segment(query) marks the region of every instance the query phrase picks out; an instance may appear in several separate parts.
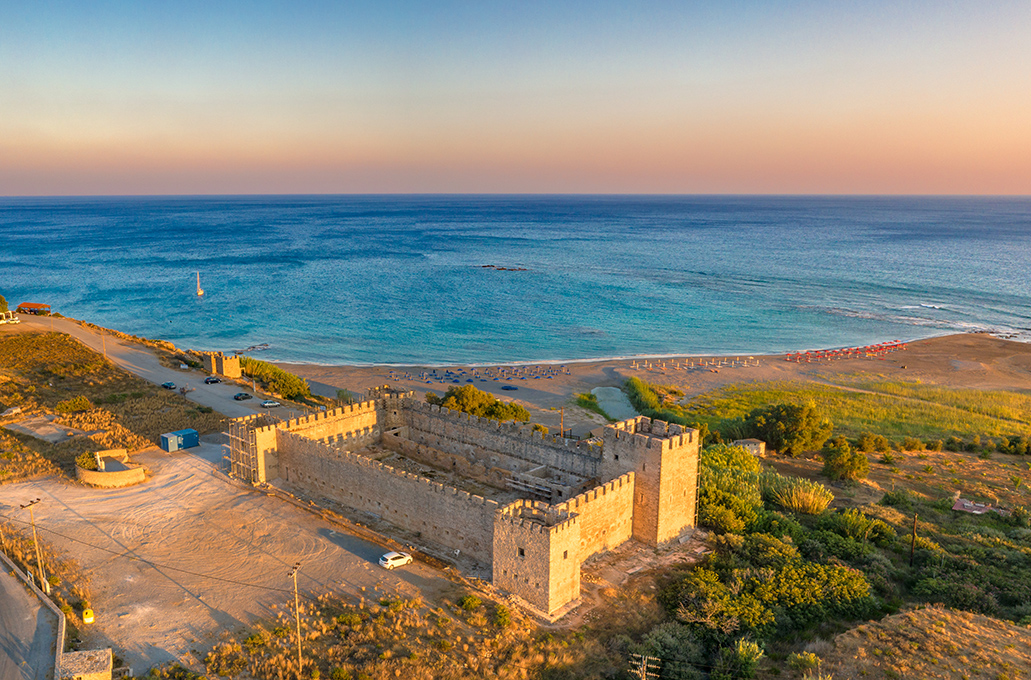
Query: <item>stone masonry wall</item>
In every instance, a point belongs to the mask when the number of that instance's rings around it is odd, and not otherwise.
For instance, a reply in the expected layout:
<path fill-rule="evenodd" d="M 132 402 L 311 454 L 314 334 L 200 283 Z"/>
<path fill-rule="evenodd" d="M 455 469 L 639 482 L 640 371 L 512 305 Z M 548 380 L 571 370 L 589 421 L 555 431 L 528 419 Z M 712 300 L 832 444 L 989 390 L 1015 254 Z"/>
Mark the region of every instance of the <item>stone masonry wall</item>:
<path fill-rule="evenodd" d="M 552 613 L 566 604 L 580 597 L 579 525 L 578 518 L 554 512 L 554 507 L 531 501 L 517 501 L 498 512 L 495 523 L 493 546 L 493 582 L 496 586 L 521 597 L 534 606 L 548 613 Z M 545 508 L 548 514 L 561 514 L 562 518 L 550 526 L 520 515 L 521 508 L 535 506 Z"/>
<path fill-rule="evenodd" d="M 499 507 L 497 503 L 426 479 L 420 476 L 394 469 L 366 457 L 338 450 L 294 432 L 278 429 L 279 463 L 282 478 L 295 487 L 314 495 L 320 495 L 360 511 L 368 512 L 409 531 L 420 532 L 425 540 L 453 549 L 458 549 L 485 563 L 490 563 L 493 547 L 494 515 Z"/>
<path fill-rule="evenodd" d="M 601 455 L 596 448 L 584 442 L 573 442 L 552 436 L 545 437 L 527 427 L 496 422 L 409 399 L 406 404 L 405 415 L 409 429 L 408 436 L 414 441 L 451 453 L 479 457 L 488 457 L 491 451 L 546 465 L 587 478 L 597 477 Z"/>
<path fill-rule="evenodd" d="M 582 562 L 594 554 L 605 551 L 620 545 L 632 537 L 634 504 L 635 474 L 630 472 L 555 506 L 557 509 L 578 515 L 580 529 L 579 560 Z"/>

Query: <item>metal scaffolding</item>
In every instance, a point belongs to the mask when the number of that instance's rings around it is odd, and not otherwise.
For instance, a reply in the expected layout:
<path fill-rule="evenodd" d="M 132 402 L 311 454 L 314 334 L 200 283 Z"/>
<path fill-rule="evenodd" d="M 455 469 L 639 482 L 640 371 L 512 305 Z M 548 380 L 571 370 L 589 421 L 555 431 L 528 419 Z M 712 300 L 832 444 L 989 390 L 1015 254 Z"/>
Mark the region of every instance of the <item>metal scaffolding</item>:
<path fill-rule="evenodd" d="M 229 471 L 231 475 L 254 484 L 258 483 L 258 454 L 253 420 L 238 419 L 230 421 L 227 435 L 229 454 Z"/>

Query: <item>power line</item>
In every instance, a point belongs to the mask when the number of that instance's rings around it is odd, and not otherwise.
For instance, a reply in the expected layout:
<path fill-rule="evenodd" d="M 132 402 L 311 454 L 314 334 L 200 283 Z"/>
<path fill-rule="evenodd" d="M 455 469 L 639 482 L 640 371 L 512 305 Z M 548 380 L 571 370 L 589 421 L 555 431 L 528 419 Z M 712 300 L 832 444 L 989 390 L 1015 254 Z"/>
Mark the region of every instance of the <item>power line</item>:
<path fill-rule="evenodd" d="M 164 565 L 138 556 L 128 554 L 128 551 L 115 551 L 59 532 L 45 527 L 38 527 L 39 531 L 49 533 L 67 540 L 129 560 L 145 564 L 159 570 L 173 571 L 193 576 L 241 586 L 288 594 L 292 593 L 292 589 L 278 588 L 265 585 L 250 583 L 211 574 L 206 574 L 168 565 Z M 10 516 L 0 514 L 0 516 L 11 522 L 26 525 L 30 523 Z M 305 598 L 313 601 L 317 599 L 305 594 Z"/>

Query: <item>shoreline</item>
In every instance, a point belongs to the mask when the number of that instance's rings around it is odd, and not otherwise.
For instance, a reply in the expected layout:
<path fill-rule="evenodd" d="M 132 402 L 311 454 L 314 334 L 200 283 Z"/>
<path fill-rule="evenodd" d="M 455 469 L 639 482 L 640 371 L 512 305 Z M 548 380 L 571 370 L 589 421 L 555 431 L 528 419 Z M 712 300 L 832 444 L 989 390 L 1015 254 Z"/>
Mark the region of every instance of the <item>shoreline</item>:
<path fill-rule="evenodd" d="M 652 361 L 713 358 L 722 359 L 759 359 L 777 357 L 807 352 L 826 352 L 849 349 L 849 345 L 828 347 L 769 351 L 760 353 L 734 352 L 643 354 L 617 355 L 597 358 L 524 360 L 488 362 L 399 363 L 385 362 L 363 363 L 334 363 L 307 361 L 262 359 L 260 353 L 241 353 L 240 355 L 278 365 L 363 369 L 383 367 L 393 369 L 444 369 L 457 367 L 472 368 L 490 368 L 567 365 L 646 360 Z M 973 331 L 966 333 L 944 333 L 899 340 L 885 340 L 880 342 L 900 342 L 908 344 L 945 337 L 973 335 L 987 336 L 1006 341 L 1031 345 L 1009 337 L 1005 338 L 989 331 Z"/>
<path fill-rule="evenodd" d="M 429 391 L 439 394 L 454 386 L 471 384 L 503 400 L 515 400 L 530 410 L 534 421 L 552 427 L 574 423 L 576 435 L 605 421 L 574 404 L 575 396 L 597 387 L 620 387 L 631 377 L 674 387 L 691 397 L 736 384 L 780 382 L 814 382 L 827 384 L 844 375 L 869 375 L 871 379 L 927 383 L 953 388 L 1031 392 L 1031 344 L 1001 339 L 981 332 L 938 336 L 907 342 L 906 348 L 878 357 L 855 356 L 833 360 L 785 361 L 786 354 L 759 355 L 734 365 L 733 356 L 705 355 L 725 365 L 684 367 L 681 357 L 637 358 L 556 364 L 534 363 L 520 367 L 508 363 L 514 372 L 532 367 L 546 368 L 564 367 L 549 377 L 503 380 L 483 379 L 486 371 L 496 375 L 501 367 L 482 368 L 460 363 L 442 367 L 417 366 L 331 366 L 278 362 L 274 364 L 307 380 L 315 393 L 333 397 L 340 388 L 359 395 L 374 387 L 389 384 L 400 389 L 414 391 L 419 399 Z M 430 381 L 417 375 L 421 371 L 437 371 Z M 502 386 L 516 386 L 518 390 L 502 390 Z"/>

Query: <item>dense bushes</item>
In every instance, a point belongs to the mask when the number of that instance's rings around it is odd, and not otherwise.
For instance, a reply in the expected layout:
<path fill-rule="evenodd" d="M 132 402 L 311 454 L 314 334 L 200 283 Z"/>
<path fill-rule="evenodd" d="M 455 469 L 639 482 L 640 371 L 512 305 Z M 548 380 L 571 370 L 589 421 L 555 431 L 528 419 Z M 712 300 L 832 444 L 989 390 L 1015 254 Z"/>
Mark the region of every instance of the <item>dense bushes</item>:
<path fill-rule="evenodd" d="M 94 407 L 87 397 L 83 395 L 79 395 L 71 399 L 61 401 L 56 404 L 55 411 L 62 413 L 71 413 L 85 411 Z"/>
<path fill-rule="evenodd" d="M 741 533 L 758 522 L 763 505 L 758 479 L 761 467 L 758 461 L 742 447 L 716 445 L 702 450 L 699 461 L 699 520 L 701 524 L 711 527 L 718 533 Z"/>
<path fill-rule="evenodd" d="M 515 420 L 525 422 L 530 420 L 530 414 L 525 408 L 515 402 L 503 402 L 495 398 L 490 394 L 471 385 L 465 385 L 458 387 L 452 387 L 441 397 L 431 392 L 426 393 L 426 401 L 431 404 L 481 417 L 499 421 Z"/>
<path fill-rule="evenodd" d="M 270 363 L 243 356 L 240 359 L 242 373 L 248 377 L 255 379 L 263 383 L 270 391 L 287 399 L 295 399 L 311 396 L 310 387 L 304 379 L 285 371 Z"/>
<path fill-rule="evenodd" d="M 854 618 L 866 615 L 873 607 L 869 584 L 861 572 L 843 566 L 818 564 L 804 560 L 791 545 L 771 536 L 759 534 L 723 543 L 720 557 L 709 565 L 681 575 L 670 583 L 661 594 L 662 603 L 682 622 L 696 627 L 707 640 L 722 641 L 745 634 L 764 640 L 775 633 L 801 629 L 835 616 Z"/>
<path fill-rule="evenodd" d="M 854 450 L 844 437 L 839 437 L 824 446 L 822 453 L 824 460 L 823 474 L 834 480 L 845 480 L 852 481 L 865 478 L 869 472 L 869 462 L 864 452 Z"/>
<path fill-rule="evenodd" d="M 833 424 L 819 413 L 814 402 L 811 401 L 804 405 L 780 404 L 755 409 L 749 413 L 744 422 L 746 427 L 752 435 L 766 442 L 768 446 L 780 453 L 792 456 L 798 456 L 807 451 L 819 449 L 830 436 L 833 430 Z"/>
<path fill-rule="evenodd" d="M 87 451 L 76 456 L 75 461 L 77 466 L 85 470 L 98 470 L 98 466 L 95 452 Z"/>

